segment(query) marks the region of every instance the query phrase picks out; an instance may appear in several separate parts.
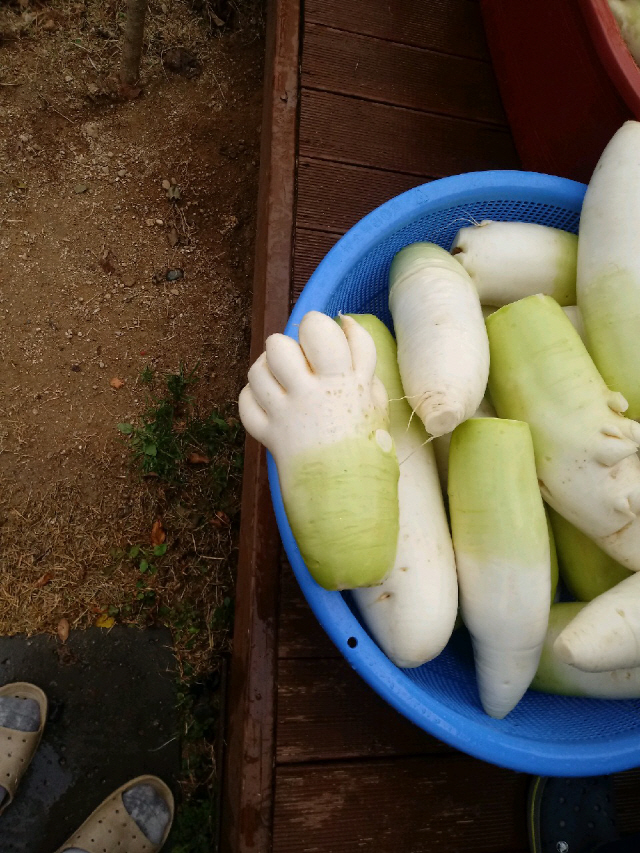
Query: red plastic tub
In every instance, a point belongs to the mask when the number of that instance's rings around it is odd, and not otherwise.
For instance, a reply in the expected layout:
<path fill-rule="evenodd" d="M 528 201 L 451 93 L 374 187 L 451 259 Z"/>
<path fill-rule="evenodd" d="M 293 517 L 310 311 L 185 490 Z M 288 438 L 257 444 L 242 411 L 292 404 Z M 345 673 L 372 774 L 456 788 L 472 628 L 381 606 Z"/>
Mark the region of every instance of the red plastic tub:
<path fill-rule="evenodd" d="M 626 46 L 606 0 L 482 0 L 482 9 L 488 42 L 504 105 L 524 169 L 552 174 L 587 182 L 604 147 L 623 122 L 631 117 L 640 120 L 640 72 Z"/>

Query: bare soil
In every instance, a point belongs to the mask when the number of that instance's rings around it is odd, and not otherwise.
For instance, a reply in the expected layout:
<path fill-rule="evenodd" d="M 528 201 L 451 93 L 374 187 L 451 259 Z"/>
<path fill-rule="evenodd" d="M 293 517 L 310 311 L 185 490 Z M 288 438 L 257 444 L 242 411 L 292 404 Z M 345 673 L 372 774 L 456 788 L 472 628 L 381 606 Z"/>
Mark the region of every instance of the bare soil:
<path fill-rule="evenodd" d="M 140 477 L 117 423 L 138 423 L 151 391 L 139 380 L 144 369 L 154 372 L 157 391 L 165 374 L 198 365 L 199 383 L 192 388 L 197 412 L 220 409 L 232 425 L 235 400 L 246 376 L 262 88 L 262 11 L 259 3 L 197 4 L 188 0 L 150 0 L 140 96 L 128 101 L 118 98 L 115 85 L 124 8 L 122 0 L 57 0 L 45 6 L 22 0 L 0 6 L 0 527 L 0 633 L 51 631 L 65 618 L 73 629 L 108 617 L 154 620 L 167 613 L 177 628 L 193 635 L 184 642 L 195 654 L 193 666 L 205 668 L 224 640 L 224 627 L 216 616 L 228 603 L 236 547 L 238 475 L 231 475 L 219 507 L 207 505 L 209 465 L 196 465 L 180 488 Z M 166 532 L 167 553 L 148 586 L 156 592 L 152 606 L 138 602 L 140 573 L 128 554 L 132 545 L 150 546 L 151 527 L 159 517 Z"/>

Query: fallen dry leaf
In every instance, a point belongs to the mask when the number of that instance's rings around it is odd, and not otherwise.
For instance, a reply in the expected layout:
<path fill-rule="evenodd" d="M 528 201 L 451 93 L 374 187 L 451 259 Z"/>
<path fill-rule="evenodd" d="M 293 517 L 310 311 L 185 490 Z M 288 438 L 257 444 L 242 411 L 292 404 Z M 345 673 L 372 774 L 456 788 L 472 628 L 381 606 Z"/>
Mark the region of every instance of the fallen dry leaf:
<path fill-rule="evenodd" d="M 168 241 L 170 246 L 175 247 L 179 243 L 180 239 L 177 229 L 173 226 L 168 233 Z"/>
<path fill-rule="evenodd" d="M 196 452 L 192 452 L 187 458 L 187 462 L 191 464 L 208 464 L 211 462 L 210 458 L 206 456 Z"/>
<path fill-rule="evenodd" d="M 41 588 L 48 584 L 52 580 L 54 576 L 52 572 L 47 572 L 40 577 L 35 583 L 34 586 L 37 588 Z"/>
<path fill-rule="evenodd" d="M 62 644 L 66 643 L 69 636 L 70 630 L 70 626 L 69 622 L 66 618 L 62 618 L 59 622 L 57 628 L 57 634 L 59 639 Z"/>
<path fill-rule="evenodd" d="M 103 613 L 95 620 L 94 625 L 99 628 L 110 629 L 115 625 L 115 619 L 107 614 Z"/>
<path fill-rule="evenodd" d="M 115 389 L 118 390 L 124 386 L 126 382 L 117 377 L 115 377 L 110 380 L 110 386 Z"/>
<path fill-rule="evenodd" d="M 210 523 L 215 527 L 220 528 L 225 527 L 230 525 L 230 520 L 227 514 L 222 511 L 216 511 Z"/>
<path fill-rule="evenodd" d="M 166 539 L 166 534 L 161 520 L 157 519 L 154 523 L 152 528 L 151 535 L 151 544 L 154 546 L 160 545 L 164 543 Z"/>

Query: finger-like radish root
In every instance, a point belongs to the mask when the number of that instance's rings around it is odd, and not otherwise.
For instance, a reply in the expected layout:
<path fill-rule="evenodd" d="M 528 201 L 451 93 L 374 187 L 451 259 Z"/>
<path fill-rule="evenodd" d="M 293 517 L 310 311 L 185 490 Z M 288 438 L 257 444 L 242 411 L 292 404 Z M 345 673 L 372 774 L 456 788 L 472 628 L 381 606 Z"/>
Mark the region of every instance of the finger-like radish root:
<path fill-rule="evenodd" d="M 389 428 L 386 392 L 374 373 L 377 355 L 372 337 L 352 319 L 344 317 L 342 328 L 332 319 L 316 311 L 304 316 L 299 329 L 300 344 L 283 335 L 273 335 L 267 340 L 266 351 L 249 370 L 249 383 L 242 391 L 239 402 L 240 417 L 247 431 L 270 449 L 276 463 L 284 505 L 291 528 L 310 573 L 321 586 L 332 590 L 379 584 L 393 567 L 398 538 L 398 463 Z"/>

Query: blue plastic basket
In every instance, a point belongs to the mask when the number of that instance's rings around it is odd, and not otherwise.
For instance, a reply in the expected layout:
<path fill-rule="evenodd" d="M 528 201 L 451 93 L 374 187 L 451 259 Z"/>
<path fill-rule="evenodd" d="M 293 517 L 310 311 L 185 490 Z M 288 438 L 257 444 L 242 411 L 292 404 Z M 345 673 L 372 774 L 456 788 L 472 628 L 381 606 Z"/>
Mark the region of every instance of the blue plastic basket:
<path fill-rule="evenodd" d="M 640 701 L 615 701 L 576 699 L 529 692 L 503 721 L 492 720 L 482 710 L 477 693 L 471 649 L 465 631 L 457 631 L 442 655 L 418 669 L 399 670 L 383 653 L 362 626 L 348 594 L 324 591 L 310 576 L 297 547 L 286 518 L 273 459 L 269 458 L 270 487 L 282 540 L 298 582 L 315 615 L 345 658 L 379 695 L 416 724 L 443 741 L 478 758 L 519 771 L 543 775 L 582 776 L 612 773 L 640 765 Z M 391 326 L 387 302 L 389 269 L 393 254 L 411 242 L 427 239 L 449 250 L 456 232 L 463 224 L 484 219 L 530 221 L 576 232 L 585 186 L 568 180 L 539 174 L 511 171 L 490 171 L 445 178 L 413 189 L 382 205 L 355 225 L 325 257 L 307 284 L 291 315 L 285 332 L 296 339 L 299 321 L 311 309 L 334 316 L 339 312 L 374 313 Z"/>

